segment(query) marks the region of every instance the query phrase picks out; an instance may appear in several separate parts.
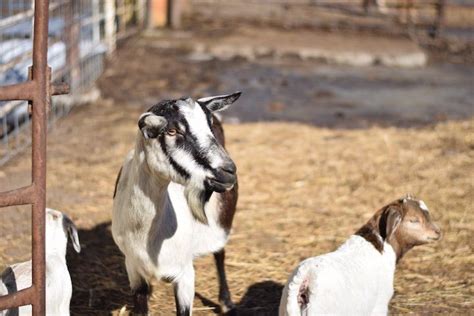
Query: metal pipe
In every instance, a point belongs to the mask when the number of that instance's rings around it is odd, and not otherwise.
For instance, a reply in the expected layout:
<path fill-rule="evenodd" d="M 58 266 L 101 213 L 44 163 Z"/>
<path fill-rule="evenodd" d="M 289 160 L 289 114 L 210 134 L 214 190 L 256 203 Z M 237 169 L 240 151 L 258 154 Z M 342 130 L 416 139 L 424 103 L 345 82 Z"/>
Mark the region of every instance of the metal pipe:
<path fill-rule="evenodd" d="M 0 304 L 1 308 L 0 311 L 3 309 L 7 309 L 18 306 L 27 305 L 31 302 L 31 297 L 33 297 L 35 293 L 35 291 L 33 287 L 29 287 L 29 288 L 18 291 L 7 296 L 1 296 L 0 299 Z"/>
<path fill-rule="evenodd" d="M 32 185 L 25 187 L 0 193 L 0 207 L 3 207 L 13 205 L 23 205 L 32 204 L 34 200 L 34 187 Z"/>
<path fill-rule="evenodd" d="M 36 85 L 36 93 L 33 99 L 32 144 L 32 180 L 35 191 L 35 200 L 32 209 L 32 284 L 35 289 L 32 299 L 33 315 L 45 315 L 45 223 L 46 179 L 46 161 L 47 109 L 49 108 L 50 94 L 49 69 L 47 63 L 48 35 L 49 5 L 49 0 L 35 0 L 34 38 L 33 39 L 33 55 L 32 78 Z"/>
<path fill-rule="evenodd" d="M 5 86 L 0 87 L 0 94 L 1 100 L 32 100 L 36 89 L 34 82 L 30 81 L 27 81 L 22 83 Z"/>

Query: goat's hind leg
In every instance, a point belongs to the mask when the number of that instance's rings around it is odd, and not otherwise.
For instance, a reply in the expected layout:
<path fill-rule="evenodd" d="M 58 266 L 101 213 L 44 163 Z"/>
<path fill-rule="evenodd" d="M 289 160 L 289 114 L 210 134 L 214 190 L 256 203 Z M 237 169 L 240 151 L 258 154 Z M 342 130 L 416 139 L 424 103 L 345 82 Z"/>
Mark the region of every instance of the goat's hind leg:
<path fill-rule="evenodd" d="M 195 292 L 195 277 L 194 268 L 192 263 L 186 267 L 182 275 L 181 275 L 173 281 L 175 299 L 176 307 L 176 314 L 179 316 L 190 316 L 192 313 L 192 309 Z"/>
<path fill-rule="evenodd" d="M 232 301 L 227 281 L 225 269 L 225 249 L 223 249 L 215 253 L 214 252 L 214 257 L 218 275 L 219 285 L 219 301 L 221 305 L 222 311 L 224 313 L 235 314 L 235 305 Z"/>

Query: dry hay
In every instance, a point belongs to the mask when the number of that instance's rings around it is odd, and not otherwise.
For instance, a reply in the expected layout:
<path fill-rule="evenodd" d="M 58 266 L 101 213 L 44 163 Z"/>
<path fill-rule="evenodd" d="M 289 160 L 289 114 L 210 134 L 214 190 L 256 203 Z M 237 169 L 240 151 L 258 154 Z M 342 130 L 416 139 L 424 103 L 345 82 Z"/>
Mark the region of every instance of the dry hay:
<path fill-rule="evenodd" d="M 233 297 L 243 315 L 275 315 L 282 286 L 288 274 L 301 259 L 332 250 L 365 222 L 378 207 L 409 192 L 424 199 L 444 232 L 443 241 L 422 247 L 409 252 L 398 267 L 395 282 L 395 296 L 391 303 L 392 313 L 428 313 L 435 312 L 466 313 L 473 308 L 473 228 L 472 224 L 474 120 L 460 122 L 451 122 L 421 129 L 375 128 L 363 130 L 330 130 L 292 123 L 262 123 L 225 126 L 228 148 L 239 168 L 240 198 L 232 235 L 227 250 L 227 271 Z M 111 239 L 109 224 L 114 180 L 122 160 L 131 146 L 136 133 L 135 120 L 139 113 L 137 108 L 113 107 L 107 102 L 77 109 L 50 135 L 48 169 L 48 205 L 69 212 L 79 226 L 83 252 L 79 256 L 70 251 L 68 259 L 74 285 L 72 304 L 73 314 L 89 315 L 115 311 L 131 301 L 122 257 Z M 196 284 L 195 315 L 205 315 L 217 310 L 217 284 L 212 256 L 196 260 Z M 175 311 L 171 287 L 163 283 L 155 284 L 151 305 L 153 314 L 170 315 Z M 29 156 L 23 155 L 4 169 L 0 182 L 5 182 L 27 172 L 29 165 Z M 17 259 L 14 255 L 0 255 L 0 267 Z"/>

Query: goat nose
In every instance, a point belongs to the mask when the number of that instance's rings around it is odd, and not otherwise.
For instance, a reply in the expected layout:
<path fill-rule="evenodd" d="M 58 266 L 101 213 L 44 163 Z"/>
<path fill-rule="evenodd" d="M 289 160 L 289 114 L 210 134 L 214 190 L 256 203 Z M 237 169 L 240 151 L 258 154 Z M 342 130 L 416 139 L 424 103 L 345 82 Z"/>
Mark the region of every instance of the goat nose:
<path fill-rule="evenodd" d="M 220 169 L 228 173 L 235 174 L 236 172 L 236 164 L 231 161 L 226 163 L 220 168 Z"/>

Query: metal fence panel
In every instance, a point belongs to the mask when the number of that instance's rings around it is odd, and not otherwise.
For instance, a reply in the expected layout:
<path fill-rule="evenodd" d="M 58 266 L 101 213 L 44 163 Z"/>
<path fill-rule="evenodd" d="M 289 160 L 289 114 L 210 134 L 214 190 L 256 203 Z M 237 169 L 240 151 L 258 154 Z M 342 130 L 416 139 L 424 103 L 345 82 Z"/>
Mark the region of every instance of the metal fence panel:
<path fill-rule="evenodd" d="M 14 190 L 0 193 L 0 207 L 31 204 L 32 208 L 32 286 L 9 295 L 0 297 L 0 310 L 23 305 L 32 304 L 33 315 L 45 315 L 45 212 L 46 190 L 46 150 L 47 116 L 51 95 L 64 92 L 62 88 L 51 86 L 51 73 L 47 63 L 48 41 L 48 26 L 49 0 L 36 0 L 34 4 L 34 21 L 33 28 L 34 32 L 32 48 L 32 66 L 29 79 L 21 83 L 0 87 L 0 100 L 26 100 L 30 102 L 32 110 L 32 184 L 28 186 Z M 19 8 L 13 7 L 14 11 Z"/>
<path fill-rule="evenodd" d="M 145 0 L 50 0 L 49 8 L 47 60 L 52 69 L 51 77 L 54 83 L 66 83 L 70 86 L 72 94 L 68 97 L 62 97 L 54 100 L 49 118 L 50 125 L 60 118 L 68 114 L 73 104 L 92 88 L 98 77 L 102 74 L 106 55 L 114 51 L 116 41 L 133 33 L 144 25 Z M 26 82 L 28 78 L 28 67 L 32 61 L 32 30 L 34 3 L 30 0 L 0 0 L 0 86 Z M 19 100 L 7 101 L 0 101 L 0 166 L 30 145 L 31 139 L 27 136 L 31 128 L 31 114 L 28 110 L 27 102 Z"/>
<path fill-rule="evenodd" d="M 144 25 L 136 18 L 142 16 L 144 1 L 124 0 L 117 6 L 116 0 L 50 0 L 0 0 L 0 161 L 1 165 L 32 142 L 32 183 L 28 186 L 0 193 L 0 207 L 19 205 L 32 205 L 32 286 L 0 298 L 0 310 L 32 304 L 34 315 L 45 315 L 45 219 L 46 185 L 46 144 L 48 119 L 53 120 L 67 113 L 71 103 L 63 102 L 50 103 L 51 96 L 68 93 L 70 84 L 73 94 L 80 94 L 92 85 L 102 72 L 105 53 L 112 51 L 115 47 L 115 42 L 118 37 L 128 35 L 135 25 Z M 31 138 L 26 136 L 31 132 Z"/>

